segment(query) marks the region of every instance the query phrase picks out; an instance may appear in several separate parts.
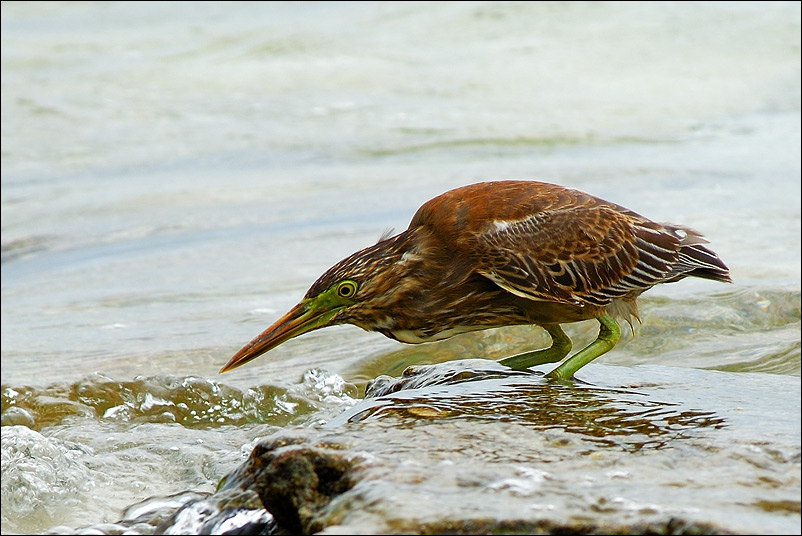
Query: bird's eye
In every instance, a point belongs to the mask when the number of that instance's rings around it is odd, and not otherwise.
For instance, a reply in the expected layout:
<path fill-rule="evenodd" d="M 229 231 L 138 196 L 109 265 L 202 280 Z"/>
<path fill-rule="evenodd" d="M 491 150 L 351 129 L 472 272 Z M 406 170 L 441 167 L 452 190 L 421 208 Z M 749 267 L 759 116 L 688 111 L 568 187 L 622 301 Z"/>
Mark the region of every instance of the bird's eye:
<path fill-rule="evenodd" d="M 357 285 L 354 281 L 346 280 L 339 283 L 337 287 L 337 295 L 342 298 L 352 298 L 356 293 L 357 289 Z"/>

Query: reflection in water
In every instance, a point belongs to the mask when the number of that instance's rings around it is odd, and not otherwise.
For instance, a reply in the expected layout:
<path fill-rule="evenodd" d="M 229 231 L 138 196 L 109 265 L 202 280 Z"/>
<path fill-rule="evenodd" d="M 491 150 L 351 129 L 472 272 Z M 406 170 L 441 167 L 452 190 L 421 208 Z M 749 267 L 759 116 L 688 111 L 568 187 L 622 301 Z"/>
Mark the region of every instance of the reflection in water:
<path fill-rule="evenodd" d="M 422 419 L 468 418 L 490 421 L 518 423 L 537 429 L 558 429 L 577 434 L 596 443 L 610 446 L 619 445 L 628 450 L 663 447 L 667 441 L 681 437 L 684 432 L 700 428 L 724 426 L 724 419 L 711 412 L 684 408 L 678 404 L 658 401 L 638 392 L 620 389 L 599 388 L 588 384 L 548 381 L 540 375 L 517 372 L 487 360 L 465 360 L 427 366 L 409 367 L 400 378 L 379 377 L 367 387 L 366 399 L 331 423 L 330 426 L 351 422 L 393 418 L 401 425 L 410 425 Z"/>

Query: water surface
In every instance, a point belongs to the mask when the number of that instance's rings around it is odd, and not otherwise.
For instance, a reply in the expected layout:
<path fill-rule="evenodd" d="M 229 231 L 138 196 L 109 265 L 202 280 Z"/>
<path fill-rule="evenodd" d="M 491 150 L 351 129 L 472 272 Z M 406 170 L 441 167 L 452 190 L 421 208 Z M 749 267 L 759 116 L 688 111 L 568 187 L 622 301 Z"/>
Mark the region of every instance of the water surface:
<path fill-rule="evenodd" d="M 220 478 L 240 464 L 258 437 L 331 422 L 359 401 L 367 382 L 380 374 L 399 375 L 407 366 L 480 356 L 496 358 L 548 343 L 538 329 L 521 327 L 469 334 L 431 345 L 409 347 L 348 325 L 319 331 L 289 342 L 232 373 L 216 374 L 233 353 L 298 301 L 312 282 L 335 261 L 374 242 L 387 229 L 403 230 L 419 204 L 446 190 L 483 179 L 532 179 L 561 183 L 616 202 L 658 221 L 676 222 L 701 230 L 732 271 L 734 285 L 688 280 L 654 289 L 642 297 L 642 323 L 581 377 L 611 389 L 648 384 L 657 367 L 672 387 L 658 401 L 701 412 L 715 411 L 729 384 L 752 386 L 732 393 L 731 411 L 716 414 L 725 427 L 706 427 L 704 447 L 761 442 L 781 460 L 759 475 L 779 482 L 771 491 L 750 485 L 741 497 L 713 504 L 780 504 L 794 496 L 790 509 L 722 507 L 706 516 L 728 530 L 799 531 L 800 221 L 800 11 L 798 3 L 269 3 L 2 3 L 2 287 L 3 531 L 30 533 L 117 521 L 126 507 L 151 497 L 186 492 L 212 492 Z M 480 399 L 469 416 L 454 416 L 467 452 L 483 446 L 494 406 Z M 763 397 L 792 412 L 773 412 L 760 439 L 733 421 Z M 551 408 L 536 393 L 537 411 L 564 411 L 570 424 L 586 399 L 578 391 Z M 592 321 L 567 327 L 577 347 L 596 336 Z M 498 403 L 526 419 L 525 406 L 508 393 Z M 639 433 L 622 424 L 615 437 L 625 445 Z M 755 466 L 763 464 L 751 446 L 737 452 Z M 613 450 L 613 463 L 632 464 L 624 447 Z M 696 486 L 717 489 L 712 471 Z M 610 408 L 628 404 L 613 391 Z M 525 471 L 538 470 L 536 460 L 522 460 Z M 371 435 L 373 420 L 354 433 Z M 409 440 L 403 431 L 386 446 Z"/>

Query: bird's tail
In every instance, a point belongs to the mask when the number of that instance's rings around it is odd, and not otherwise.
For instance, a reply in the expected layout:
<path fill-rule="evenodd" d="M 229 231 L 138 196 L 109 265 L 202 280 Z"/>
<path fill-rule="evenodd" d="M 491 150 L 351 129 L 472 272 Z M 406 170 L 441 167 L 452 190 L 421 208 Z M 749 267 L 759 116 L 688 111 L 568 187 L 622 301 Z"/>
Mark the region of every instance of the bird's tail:
<path fill-rule="evenodd" d="M 662 224 L 680 238 L 680 245 L 679 258 L 675 268 L 678 280 L 683 277 L 692 276 L 728 283 L 732 282 L 728 268 L 715 252 L 704 246 L 709 241 L 700 233 L 691 229 L 670 224 Z"/>

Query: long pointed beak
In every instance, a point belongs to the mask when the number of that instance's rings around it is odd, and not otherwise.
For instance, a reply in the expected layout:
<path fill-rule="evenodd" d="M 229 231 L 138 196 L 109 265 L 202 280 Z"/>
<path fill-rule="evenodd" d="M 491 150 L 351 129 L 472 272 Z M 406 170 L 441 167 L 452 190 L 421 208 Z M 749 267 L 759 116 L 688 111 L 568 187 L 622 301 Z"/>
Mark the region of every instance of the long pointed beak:
<path fill-rule="evenodd" d="M 337 310 L 321 310 L 310 307 L 310 302 L 302 301 L 236 353 L 225 366 L 220 369 L 219 374 L 240 366 L 250 361 L 290 339 L 300 335 L 327 325 Z"/>

